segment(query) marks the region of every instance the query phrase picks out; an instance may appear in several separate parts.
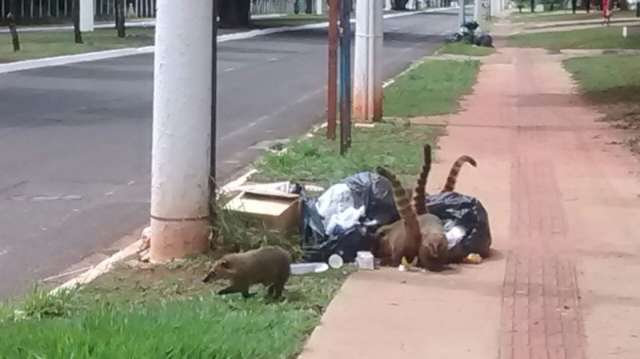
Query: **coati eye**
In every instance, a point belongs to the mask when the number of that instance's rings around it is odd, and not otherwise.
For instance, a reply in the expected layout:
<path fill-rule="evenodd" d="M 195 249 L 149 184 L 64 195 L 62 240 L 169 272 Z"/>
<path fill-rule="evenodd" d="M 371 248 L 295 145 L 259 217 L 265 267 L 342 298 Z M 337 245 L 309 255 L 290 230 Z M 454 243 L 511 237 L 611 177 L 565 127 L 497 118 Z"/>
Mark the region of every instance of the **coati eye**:
<path fill-rule="evenodd" d="M 229 269 L 230 267 L 230 262 L 226 260 L 224 260 L 221 262 L 221 266 L 226 269 Z"/>

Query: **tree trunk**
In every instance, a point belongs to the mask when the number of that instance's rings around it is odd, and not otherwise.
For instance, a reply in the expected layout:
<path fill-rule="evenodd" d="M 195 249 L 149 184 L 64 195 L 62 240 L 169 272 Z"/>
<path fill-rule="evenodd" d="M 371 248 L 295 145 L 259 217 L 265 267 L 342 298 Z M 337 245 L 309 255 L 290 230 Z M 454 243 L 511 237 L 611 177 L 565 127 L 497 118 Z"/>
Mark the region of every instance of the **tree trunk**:
<path fill-rule="evenodd" d="M 312 14 L 313 12 L 313 0 L 306 0 L 306 4 L 305 13 L 308 14 Z"/>
<path fill-rule="evenodd" d="M 585 0 L 585 8 L 587 13 L 590 13 L 591 7 L 591 0 Z"/>
<path fill-rule="evenodd" d="M 116 0 L 114 4 L 115 6 L 115 23 L 117 31 L 118 38 L 126 38 L 126 31 L 125 22 L 126 18 L 125 5 L 125 0 Z"/>
<path fill-rule="evenodd" d="M 13 48 L 14 52 L 16 52 L 20 51 L 20 43 L 18 33 L 16 27 L 16 23 L 15 18 L 12 12 L 8 12 L 7 17 L 8 25 L 12 40 Z"/>
<path fill-rule="evenodd" d="M 228 28 L 248 27 L 250 23 L 250 0 L 218 0 L 220 3 L 219 11 L 220 17 L 220 26 Z"/>
<path fill-rule="evenodd" d="M 571 0 L 572 13 L 575 14 L 577 10 L 577 0 Z"/>
<path fill-rule="evenodd" d="M 75 43 L 78 44 L 82 44 L 83 42 L 82 38 L 82 34 L 80 30 L 80 0 L 74 0 L 73 3 L 73 21 L 74 29 Z"/>
<path fill-rule="evenodd" d="M 530 0 L 530 2 L 531 12 L 534 13 L 535 11 L 535 0 Z"/>
<path fill-rule="evenodd" d="M 619 5 L 621 11 L 628 11 L 629 9 L 629 4 L 627 0 L 620 0 Z"/>

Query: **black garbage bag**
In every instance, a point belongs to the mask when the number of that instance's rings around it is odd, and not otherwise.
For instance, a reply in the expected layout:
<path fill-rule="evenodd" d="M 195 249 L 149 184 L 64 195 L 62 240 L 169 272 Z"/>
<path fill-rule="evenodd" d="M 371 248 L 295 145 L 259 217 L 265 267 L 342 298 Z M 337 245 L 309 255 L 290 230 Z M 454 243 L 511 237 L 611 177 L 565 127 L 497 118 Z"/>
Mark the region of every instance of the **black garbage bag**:
<path fill-rule="evenodd" d="M 478 35 L 477 35 L 474 40 L 474 44 L 477 46 L 484 47 L 494 47 L 493 44 L 493 38 L 487 33 L 482 33 Z"/>
<path fill-rule="evenodd" d="M 395 222 L 400 218 L 395 205 L 391 183 L 385 178 L 370 172 L 361 172 L 347 178 L 341 182 L 347 185 L 356 208 L 365 206 L 365 216 L 356 224 L 349 228 L 341 228 L 330 236 L 325 233 L 324 219 L 316 209 L 317 198 L 310 198 L 302 191 L 301 219 L 300 228 L 303 259 L 308 262 L 325 261 L 334 253 L 340 254 L 345 262 L 353 262 L 358 251 L 375 251 L 376 241 L 375 232 L 380 226 Z M 459 261 L 472 252 L 488 258 L 492 241 L 487 211 L 478 199 L 455 192 L 446 192 L 427 196 L 425 201 L 430 212 L 439 217 L 445 224 L 445 231 L 457 226 L 464 228 L 464 236 L 450 251 L 453 261 Z"/>
<path fill-rule="evenodd" d="M 429 211 L 440 218 L 445 224 L 445 230 L 458 226 L 464 228 L 464 236 L 450 251 L 452 261 L 459 261 L 471 253 L 476 253 L 485 258 L 489 256 L 492 241 L 488 214 L 485 208 L 479 200 L 473 197 L 454 192 L 445 192 L 427 196 L 426 201 Z"/>
<path fill-rule="evenodd" d="M 348 228 L 339 228 L 328 235 L 324 223 L 324 219 L 317 209 L 316 204 L 318 199 L 309 197 L 303 192 L 301 198 L 301 221 L 300 225 L 301 241 L 301 247 L 303 251 L 303 260 L 310 262 L 326 262 L 329 256 L 335 253 L 340 255 L 345 262 L 353 262 L 358 251 L 373 251 L 376 244 L 375 231 L 379 226 L 394 222 L 400 218 L 396 209 L 391 186 L 388 180 L 375 173 L 367 172 L 360 172 L 345 179 L 339 183 L 347 185 L 355 208 L 365 207 L 365 214 L 358 223 Z M 337 207 L 340 203 L 332 203 Z"/>

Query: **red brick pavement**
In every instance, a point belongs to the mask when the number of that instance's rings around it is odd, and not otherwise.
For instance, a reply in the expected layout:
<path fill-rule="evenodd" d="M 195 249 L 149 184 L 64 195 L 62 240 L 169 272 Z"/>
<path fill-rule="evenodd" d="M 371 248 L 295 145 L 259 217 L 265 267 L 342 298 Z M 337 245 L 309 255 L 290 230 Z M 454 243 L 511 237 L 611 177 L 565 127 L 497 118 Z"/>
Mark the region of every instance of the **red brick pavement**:
<path fill-rule="evenodd" d="M 461 359 L 640 359 L 640 287 L 631 285 L 640 275 L 637 220 L 640 216 L 640 184 L 628 174 L 631 167 L 640 168 L 624 148 L 605 144 L 619 135 L 605 124 L 597 122 L 598 114 L 579 99 L 559 56 L 551 56 L 543 50 L 501 49 L 483 65 L 473 93 L 463 103 L 464 112 L 448 117 L 447 136 L 442 138 L 429 185 L 432 192 L 441 185 L 452 162 L 461 154 L 470 154 L 479 162 L 478 167 L 463 170 L 456 188 L 480 198 L 489 211 L 496 255 L 478 266 L 462 266 L 453 272 L 440 274 L 400 273 L 392 269 L 357 273 L 350 278 L 329 308 L 307 345 L 300 359 L 413 358 Z"/>

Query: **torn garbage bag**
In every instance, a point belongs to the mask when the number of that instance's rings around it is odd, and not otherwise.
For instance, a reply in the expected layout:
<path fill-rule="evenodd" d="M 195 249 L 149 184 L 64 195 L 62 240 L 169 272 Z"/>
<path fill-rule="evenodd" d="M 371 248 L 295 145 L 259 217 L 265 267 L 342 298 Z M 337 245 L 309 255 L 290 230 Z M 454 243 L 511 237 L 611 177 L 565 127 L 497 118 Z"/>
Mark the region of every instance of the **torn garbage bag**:
<path fill-rule="evenodd" d="M 426 201 L 429 212 L 437 216 L 443 221 L 447 238 L 449 242 L 449 251 L 452 256 L 451 261 L 459 261 L 471 253 L 476 253 L 485 258 L 489 256 L 492 239 L 491 236 L 489 220 L 487 211 L 479 200 L 473 197 L 454 192 L 445 192 L 427 196 Z"/>
<path fill-rule="evenodd" d="M 391 186 L 388 180 L 372 172 L 360 172 L 331 187 L 318 198 L 309 198 L 303 192 L 301 210 L 301 246 L 303 250 L 303 257 L 305 261 L 325 261 L 334 253 L 339 254 L 345 262 L 354 262 L 357 251 L 371 251 L 375 242 L 375 230 L 381 225 L 391 223 L 399 219 L 395 206 Z"/>

